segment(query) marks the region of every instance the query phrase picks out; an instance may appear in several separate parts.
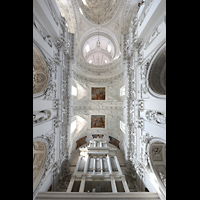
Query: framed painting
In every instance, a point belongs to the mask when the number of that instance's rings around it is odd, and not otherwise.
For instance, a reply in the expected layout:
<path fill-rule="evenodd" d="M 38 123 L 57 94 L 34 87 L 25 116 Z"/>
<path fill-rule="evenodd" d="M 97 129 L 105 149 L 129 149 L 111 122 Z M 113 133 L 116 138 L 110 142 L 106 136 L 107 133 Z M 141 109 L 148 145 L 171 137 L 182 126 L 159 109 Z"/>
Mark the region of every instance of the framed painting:
<path fill-rule="evenodd" d="M 91 128 L 105 128 L 105 115 L 91 115 Z"/>
<path fill-rule="evenodd" d="M 87 144 L 86 139 L 87 136 L 85 136 L 76 141 L 77 144 L 76 149 L 83 145 L 83 144 Z"/>
<path fill-rule="evenodd" d="M 110 141 L 108 142 L 111 144 L 115 146 L 120 149 L 119 145 L 120 141 L 115 138 L 111 136 L 109 136 Z"/>
<path fill-rule="evenodd" d="M 91 100 L 105 100 L 106 90 L 105 92 L 105 87 L 91 87 Z"/>

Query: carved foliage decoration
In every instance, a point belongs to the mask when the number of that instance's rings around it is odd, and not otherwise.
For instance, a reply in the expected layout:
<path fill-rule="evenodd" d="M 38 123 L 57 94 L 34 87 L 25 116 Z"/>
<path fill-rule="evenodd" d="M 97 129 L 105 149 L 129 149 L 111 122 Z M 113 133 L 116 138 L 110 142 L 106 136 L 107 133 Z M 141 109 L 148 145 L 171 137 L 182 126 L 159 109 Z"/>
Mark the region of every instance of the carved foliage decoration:
<path fill-rule="evenodd" d="M 47 66 L 45 61 L 37 49 L 33 46 L 33 94 L 39 93 L 43 91 L 46 87 L 48 82 L 48 71 Z"/>
<path fill-rule="evenodd" d="M 162 146 L 153 146 L 152 149 L 152 160 L 155 161 L 162 161 L 163 160 L 162 155 Z"/>

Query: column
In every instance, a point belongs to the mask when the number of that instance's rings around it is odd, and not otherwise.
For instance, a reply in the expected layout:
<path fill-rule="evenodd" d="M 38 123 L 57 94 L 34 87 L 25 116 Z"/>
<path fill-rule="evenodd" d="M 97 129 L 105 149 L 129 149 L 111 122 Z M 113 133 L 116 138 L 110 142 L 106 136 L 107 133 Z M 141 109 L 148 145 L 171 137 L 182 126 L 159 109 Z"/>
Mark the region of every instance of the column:
<path fill-rule="evenodd" d="M 107 155 L 107 161 L 108 165 L 109 173 L 112 174 L 112 169 L 109 155 Z"/>
<path fill-rule="evenodd" d="M 79 192 L 84 192 L 85 182 L 86 179 L 86 175 L 82 175 L 81 184 L 80 185 Z"/>
<path fill-rule="evenodd" d="M 74 171 L 74 173 L 75 175 L 78 171 L 79 165 L 80 165 L 81 157 L 83 157 L 79 155 L 78 161 L 76 167 Z"/>
<path fill-rule="evenodd" d="M 66 192 L 71 192 L 74 182 L 75 178 L 76 177 L 72 175 L 71 179 Z"/>
<path fill-rule="evenodd" d="M 129 188 L 128 187 L 127 183 L 125 179 L 125 177 L 120 178 L 122 179 L 122 182 L 125 192 L 130 192 Z"/>
<path fill-rule="evenodd" d="M 100 164 L 101 172 L 101 176 L 103 173 L 103 159 L 102 161 L 103 156 L 99 156 L 100 160 Z"/>
<path fill-rule="evenodd" d="M 117 165 L 118 172 L 121 174 L 122 174 L 121 168 L 118 161 L 116 154 L 114 157 L 116 165 Z"/>
<path fill-rule="evenodd" d="M 117 193 L 117 190 L 114 176 L 112 175 L 110 176 L 111 180 L 111 184 L 112 190 L 113 193 Z"/>
<path fill-rule="evenodd" d="M 94 141 L 94 147 L 96 147 L 96 141 Z"/>
<path fill-rule="evenodd" d="M 100 140 L 100 147 L 102 147 L 102 142 Z"/>
<path fill-rule="evenodd" d="M 88 169 L 89 159 L 89 155 L 86 155 L 86 160 L 84 168 L 84 172 L 82 173 L 86 174 Z"/>
<path fill-rule="evenodd" d="M 93 156 L 93 174 L 95 174 L 95 171 L 96 167 L 95 169 L 96 160 L 96 156 Z"/>

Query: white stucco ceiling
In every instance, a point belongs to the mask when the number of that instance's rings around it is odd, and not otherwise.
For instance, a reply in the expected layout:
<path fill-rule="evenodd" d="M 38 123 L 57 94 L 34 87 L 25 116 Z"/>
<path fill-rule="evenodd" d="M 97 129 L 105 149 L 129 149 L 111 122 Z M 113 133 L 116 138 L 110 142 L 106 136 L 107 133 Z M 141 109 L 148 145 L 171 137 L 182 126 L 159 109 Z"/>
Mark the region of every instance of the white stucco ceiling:
<path fill-rule="evenodd" d="M 83 56 L 88 63 L 95 65 L 102 65 L 107 64 L 113 61 L 114 53 L 115 55 L 115 50 L 114 46 L 110 40 L 104 36 L 97 34 L 99 35 L 93 36 L 86 41 L 83 47 Z M 99 43 L 99 47 L 98 45 Z"/>
<path fill-rule="evenodd" d="M 125 85 L 124 73 L 125 69 L 121 62 L 121 43 L 122 31 L 124 34 L 130 23 L 131 19 L 135 13 L 135 9 L 137 5 L 137 0 L 55 0 L 61 12 L 62 16 L 66 18 L 68 29 L 71 32 L 75 33 L 76 39 L 76 61 L 74 65 L 72 82 L 74 87 L 77 88 L 77 96 L 73 96 L 73 107 L 72 112 L 73 120 L 77 119 L 77 127 L 71 135 L 72 145 L 75 145 L 77 140 L 87 135 L 87 138 L 91 138 L 93 134 L 104 134 L 108 139 L 108 136 L 112 136 L 120 141 L 120 148 L 123 152 L 123 142 L 125 138 L 124 134 L 120 129 L 120 120 L 126 122 L 126 113 L 124 109 L 125 102 L 125 98 L 120 96 L 120 88 Z M 99 101 L 91 100 L 91 87 L 106 87 L 106 99 Z M 101 129 L 95 129 L 91 128 L 91 115 L 105 115 L 106 127 Z M 98 48 L 97 46 L 98 37 L 101 45 Z M 109 46 L 112 48 L 108 52 Z M 90 50 L 87 52 L 87 48 Z"/>
<path fill-rule="evenodd" d="M 117 8 L 119 7 L 120 1 L 120 0 L 82 0 L 78 0 L 78 3 L 83 13 L 88 20 L 95 24 L 102 24 L 110 20 L 116 12 Z"/>

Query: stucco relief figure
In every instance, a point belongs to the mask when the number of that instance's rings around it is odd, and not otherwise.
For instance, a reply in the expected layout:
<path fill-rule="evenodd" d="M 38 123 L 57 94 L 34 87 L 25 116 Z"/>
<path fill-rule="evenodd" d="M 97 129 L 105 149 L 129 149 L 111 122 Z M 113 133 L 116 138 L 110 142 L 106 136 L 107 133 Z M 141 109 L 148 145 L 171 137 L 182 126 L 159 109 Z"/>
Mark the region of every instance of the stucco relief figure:
<path fill-rule="evenodd" d="M 145 115 L 146 115 L 146 118 L 151 121 L 153 121 L 159 124 L 165 124 L 166 122 L 166 118 L 164 114 L 160 112 L 154 111 L 152 111 L 148 110 Z"/>
<path fill-rule="evenodd" d="M 152 159 L 155 161 L 162 161 L 163 160 L 162 155 L 162 146 L 153 146 L 152 149 Z"/>
<path fill-rule="evenodd" d="M 38 111 L 33 113 L 33 121 L 34 125 L 35 123 L 39 123 L 49 119 L 51 115 L 51 112 L 48 110 L 41 110 L 43 111 Z"/>
<path fill-rule="evenodd" d="M 46 87 L 48 82 L 48 70 L 46 64 L 44 60 L 40 54 L 36 49 L 37 48 L 33 47 L 33 94 L 39 93 L 43 91 Z"/>
<path fill-rule="evenodd" d="M 45 146 L 44 148 L 44 143 L 39 141 L 35 142 L 33 144 L 34 149 L 37 150 L 44 150 Z"/>

